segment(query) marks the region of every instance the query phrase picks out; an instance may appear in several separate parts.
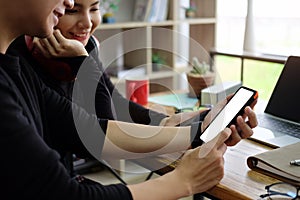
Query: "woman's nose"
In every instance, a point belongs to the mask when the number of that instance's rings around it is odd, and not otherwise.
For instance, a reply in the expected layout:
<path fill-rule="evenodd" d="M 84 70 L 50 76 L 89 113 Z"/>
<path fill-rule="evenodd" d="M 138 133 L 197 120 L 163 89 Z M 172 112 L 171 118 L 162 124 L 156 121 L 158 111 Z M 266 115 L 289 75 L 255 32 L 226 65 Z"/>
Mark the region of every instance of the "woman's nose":
<path fill-rule="evenodd" d="M 64 5 L 67 7 L 65 8 L 71 9 L 69 8 L 73 8 L 74 4 L 74 0 L 64 0 Z"/>
<path fill-rule="evenodd" d="M 91 17 L 88 15 L 83 15 L 79 23 L 80 27 L 83 28 L 90 28 L 92 26 Z"/>

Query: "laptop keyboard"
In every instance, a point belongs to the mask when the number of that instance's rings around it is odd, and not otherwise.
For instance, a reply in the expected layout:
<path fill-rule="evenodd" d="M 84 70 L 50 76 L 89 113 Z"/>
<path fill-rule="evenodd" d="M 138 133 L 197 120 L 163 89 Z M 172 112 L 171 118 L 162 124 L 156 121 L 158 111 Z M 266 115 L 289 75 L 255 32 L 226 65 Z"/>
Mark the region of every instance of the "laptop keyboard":
<path fill-rule="evenodd" d="M 265 115 L 257 115 L 260 128 L 261 127 L 263 127 L 268 129 L 272 131 L 276 131 L 299 138 L 300 138 L 300 125 L 298 125 L 286 122 L 269 117 Z"/>

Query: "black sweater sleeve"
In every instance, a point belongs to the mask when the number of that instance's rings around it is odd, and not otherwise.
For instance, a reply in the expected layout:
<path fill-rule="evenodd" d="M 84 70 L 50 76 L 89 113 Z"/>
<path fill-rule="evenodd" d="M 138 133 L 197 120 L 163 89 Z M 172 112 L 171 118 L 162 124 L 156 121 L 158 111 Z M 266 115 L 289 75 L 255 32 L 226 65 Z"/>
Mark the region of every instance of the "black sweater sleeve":
<path fill-rule="evenodd" d="M 65 149 L 70 150 L 75 153 L 79 155 L 89 155 L 86 151 L 86 147 L 90 151 L 99 152 L 96 154 L 100 155 L 102 151 L 103 143 L 104 143 L 107 123 L 107 119 L 99 119 L 94 115 L 89 114 L 82 108 L 73 103 L 67 99 L 61 96 L 54 91 L 49 88 L 42 83 L 41 82 L 45 104 L 45 111 L 47 120 L 47 124 L 50 130 L 50 140 L 53 145 L 54 146 L 59 149 Z M 92 145 L 89 141 L 97 141 L 97 149 L 94 148 L 90 149 L 88 148 Z M 97 158 L 100 159 L 99 155 Z M 83 147 L 82 142 L 84 145 Z"/>
<path fill-rule="evenodd" d="M 40 109 L 44 106 L 48 116 L 53 116 L 53 119 L 47 118 L 47 120 L 61 121 L 61 125 L 70 127 L 69 131 L 74 133 L 77 131 L 70 125 L 72 117 L 71 108 L 74 107 L 74 113 L 81 117 L 85 121 L 84 126 L 92 125 L 97 123 L 97 119 L 89 115 L 81 109 L 71 103 L 44 86 L 38 84 L 40 81 L 34 80 L 34 76 L 29 76 L 28 73 L 16 72 L 21 77 L 27 77 L 24 79 L 19 79 L 13 78 L 0 68 L 0 102 L 1 106 L 0 113 L 1 118 L 0 123 L 1 132 L 0 135 L 0 149 L 2 162 L 0 166 L 1 192 L 2 199 L 27 199 L 36 200 L 41 199 L 45 200 L 56 199 L 84 200 L 95 199 L 132 199 L 130 192 L 126 186 L 120 185 L 103 186 L 99 184 L 95 185 L 89 185 L 79 184 L 76 180 L 72 180 L 60 162 L 57 152 L 51 148 L 46 141 L 45 120 L 41 120 L 44 116 L 40 113 Z M 71 136 L 66 133 L 65 137 Z M 41 94 L 39 88 L 43 92 Z M 46 103 L 43 103 L 43 98 Z"/>
<path fill-rule="evenodd" d="M 120 93 L 116 88 L 111 81 L 109 77 L 105 72 L 101 64 L 97 55 L 94 55 L 95 52 L 91 52 L 90 55 L 80 62 L 82 64 L 79 71 L 77 75 L 77 79 L 75 82 L 73 91 L 79 91 L 77 96 L 73 94 L 73 99 L 80 100 L 80 94 L 84 96 L 84 102 L 79 103 L 89 112 L 96 114 L 100 118 L 109 119 L 113 119 L 121 121 L 130 122 L 149 125 L 159 125 L 162 119 L 166 117 L 166 115 L 148 109 L 138 104 L 128 100 L 123 96 Z M 83 59 L 82 57 L 76 59 Z"/>

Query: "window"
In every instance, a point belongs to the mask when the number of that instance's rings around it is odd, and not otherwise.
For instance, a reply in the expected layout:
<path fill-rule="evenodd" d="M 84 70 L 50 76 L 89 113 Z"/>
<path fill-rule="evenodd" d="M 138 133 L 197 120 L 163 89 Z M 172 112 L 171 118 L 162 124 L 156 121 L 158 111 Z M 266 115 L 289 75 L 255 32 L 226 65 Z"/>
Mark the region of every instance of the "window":
<path fill-rule="evenodd" d="M 216 46 L 221 49 L 237 50 L 243 50 L 245 23 L 247 12 L 247 7 L 248 1 L 252 1 L 253 15 L 254 39 L 255 51 L 268 54 L 275 54 L 288 56 L 291 55 L 296 55 L 300 56 L 300 13 L 298 10 L 300 6 L 300 0 L 218 0 L 217 9 L 217 13 L 218 21 L 217 25 Z M 253 87 L 259 91 L 262 98 L 267 100 L 270 96 L 284 65 L 281 64 L 247 60 L 244 66 L 244 80 L 243 84 L 249 87 Z M 217 56 L 215 64 L 220 76 L 220 81 L 235 80 L 239 80 L 240 70 L 240 64 L 239 59 L 235 58 L 221 56 Z"/>
<path fill-rule="evenodd" d="M 255 42 L 255 49 L 260 52 L 282 55 L 300 55 L 300 14 L 299 10 L 300 4 L 300 0 L 249 0 L 253 2 L 253 6 Z M 247 12 L 247 0 L 218 0 L 217 15 L 218 15 L 217 32 L 217 47 L 228 49 L 243 50 L 243 46 L 245 25 L 245 19 Z"/>

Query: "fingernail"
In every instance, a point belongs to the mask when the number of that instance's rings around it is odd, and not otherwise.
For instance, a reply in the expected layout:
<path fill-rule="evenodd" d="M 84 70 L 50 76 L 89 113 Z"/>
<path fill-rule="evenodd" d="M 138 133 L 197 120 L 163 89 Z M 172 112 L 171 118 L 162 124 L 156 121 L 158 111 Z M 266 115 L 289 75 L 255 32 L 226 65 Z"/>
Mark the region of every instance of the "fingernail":
<path fill-rule="evenodd" d="M 245 108 L 245 112 L 248 113 L 249 113 L 251 108 L 248 106 Z"/>
<path fill-rule="evenodd" d="M 231 133 L 231 129 L 229 128 L 225 128 L 224 130 L 225 132 L 230 134 Z"/>
<path fill-rule="evenodd" d="M 244 119 L 240 116 L 238 116 L 237 121 L 238 119 L 238 123 L 243 123 L 244 121 Z"/>

